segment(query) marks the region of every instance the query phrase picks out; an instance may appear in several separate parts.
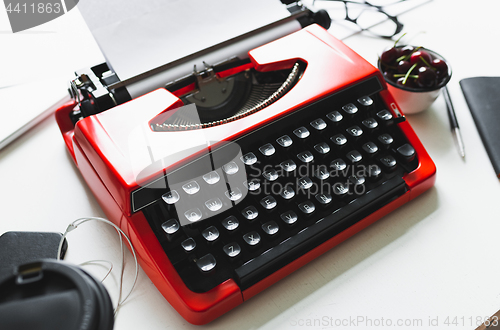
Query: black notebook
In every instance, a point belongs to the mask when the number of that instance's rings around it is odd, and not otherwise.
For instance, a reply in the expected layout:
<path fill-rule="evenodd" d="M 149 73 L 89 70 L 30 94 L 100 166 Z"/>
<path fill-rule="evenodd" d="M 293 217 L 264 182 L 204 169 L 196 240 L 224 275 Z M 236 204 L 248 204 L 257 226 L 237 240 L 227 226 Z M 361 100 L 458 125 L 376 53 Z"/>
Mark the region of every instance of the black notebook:
<path fill-rule="evenodd" d="M 461 80 L 460 85 L 471 113 L 484 145 L 490 158 L 491 162 L 498 177 L 500 178 L 500 77 L 473 77 Z"/>

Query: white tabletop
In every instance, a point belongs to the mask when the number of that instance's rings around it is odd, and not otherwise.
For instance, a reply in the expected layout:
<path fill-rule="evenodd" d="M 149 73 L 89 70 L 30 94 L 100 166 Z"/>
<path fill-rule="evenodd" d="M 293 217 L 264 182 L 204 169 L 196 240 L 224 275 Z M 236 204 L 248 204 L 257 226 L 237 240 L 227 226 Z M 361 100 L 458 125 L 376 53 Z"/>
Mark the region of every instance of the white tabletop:
<path fill-rule="evenodd" d="M 458 154 L 451 135 L 444 101 L 441 96 L 425 113 L 406 116 L 438 167 L 437 180 L 435 187 L 253 298 L 205 327 L 216 329 L 294 329 L 304 327 L 311 329 L 382 329 L 390 322 L 393 327 L 401 329 L 476 329 L 476 321 L 492 314 L 500 308 L 500 265 L 497 261 L 500 245 L 497 232 L 500 228 L 500 186 L 479 136 L 459 86 L 459 80 L 466 77 L 486 75 L 499 76 L 500 31 L 498 27 L 499 2 L 489 0 L 461 1 L 435 0 L 400 16 L 407 33 L 402 42 L 425 46 L 443 55 L 452 64 L 453 74 L 449 88 L 463 135 L 467 157 L 464 162 Z M 0 231 L 64 231 L 70 222 L 80 217 L 104 215 L 68 154 L 55 120 L 51 117 L 0 152 L 0 199 L 3 211 Z M 178 315 L 141 270 L 136 288 L 117 316 L 115 329 L 180 329 L 195 328 Z M 87 223 L 68 235 L 70 249 L 66 259 L 77 264 L 92 259 L 111 260 L 115 267 L 112 278 L 104 281 L 115 302 L 117 297 L 120 260 L 119 241 L 113 229 L 99 223 Z M 363 35 L 357 35 L 344 40 L 347 44 L 373 64 L 384 48 L 391 46 L 392 42 Z M 127 251 L 126 290 L 134 274 L 132 259 Z M 93 266 L 86 268 L 98 277 L 105 273 L 104 267 Z"/>

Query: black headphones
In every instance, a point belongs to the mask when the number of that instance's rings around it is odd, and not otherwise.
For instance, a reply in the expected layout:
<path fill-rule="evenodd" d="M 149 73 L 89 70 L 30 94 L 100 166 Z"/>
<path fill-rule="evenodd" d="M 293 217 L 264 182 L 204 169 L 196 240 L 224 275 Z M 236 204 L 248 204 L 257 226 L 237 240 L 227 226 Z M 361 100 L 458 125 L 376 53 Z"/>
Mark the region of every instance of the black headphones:
<path fill-rule="evenodd" d="M 38 261 L 32 262 L 15 267 L 10 274 L 4 274 L 0 279 L 0 319 L 2 330 L 17 330 L 24 329 L 51 330 L 112 330 L 114 323 L 113 307 L 108 293 L 102 284 L 80 268 L 65 262 L 48 259 L 42 259 Z"/>

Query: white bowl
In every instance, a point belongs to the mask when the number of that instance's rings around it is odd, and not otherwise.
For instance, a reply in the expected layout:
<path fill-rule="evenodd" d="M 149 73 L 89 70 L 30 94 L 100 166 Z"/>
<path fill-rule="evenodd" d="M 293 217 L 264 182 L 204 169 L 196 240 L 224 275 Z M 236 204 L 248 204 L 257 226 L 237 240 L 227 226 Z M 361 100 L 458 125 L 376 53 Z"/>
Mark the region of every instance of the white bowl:
<path fill-rule="evenodd" d="M 388 83 L 387 86 L 389 91 L 392 95 L 396 101 L 399 106 L 405 114 L 412 114 L 421 112 L 429 108 L 437 98 L 439 95 L 442 87 L 438 89 L 429 91 L 413 91 L 405 90 L 401 88 Z"/>
<path fill-rule="evenodd" d="M 452 72 L 449 64 L 442 56 L 431 50 L 421 47 L 420 49 L 424 50 L 431 54 L 433 58 L 437 58 L 445 61 L 448 66 L 448 77 L 440 84 L 432 88 L 413 88 L 399 85 L 395 82 L 384 77 L 387 84 L 388 90 L 392 95 L 401 109 L 406 114 L 412 114 L 421 112 L 429 108 L 438 97 L 442 88 L 450 81 Z M 379 70 L 383 73 L 379 59 L 378 66 Z M 406 47 L 404 45 L 396 47 L 399 48 Z"/>

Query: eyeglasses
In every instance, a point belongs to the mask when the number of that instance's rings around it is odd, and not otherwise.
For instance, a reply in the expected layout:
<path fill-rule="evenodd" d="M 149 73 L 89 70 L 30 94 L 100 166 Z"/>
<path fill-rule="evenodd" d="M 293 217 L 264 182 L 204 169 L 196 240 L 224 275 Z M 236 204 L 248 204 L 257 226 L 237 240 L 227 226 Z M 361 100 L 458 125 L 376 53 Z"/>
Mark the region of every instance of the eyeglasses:
<path fill-rule="evenodd" d="M 410 0 L 373 0 L 369 1 L 363 0 L 317 0 L 328 7 L 322 8 L 327 10 L 333 22 L 344 22 L 352 27 L 355 25 L 358 32 L 366 31 L 378 37 L 387 38 L 391 38 L 401 32 L 403 28 L 403 24 L 398 20 L 397 16 L 389 14 L 385 8 Z M 312 5 L 316 5 L 316 0 L 314 0 Z"/>

